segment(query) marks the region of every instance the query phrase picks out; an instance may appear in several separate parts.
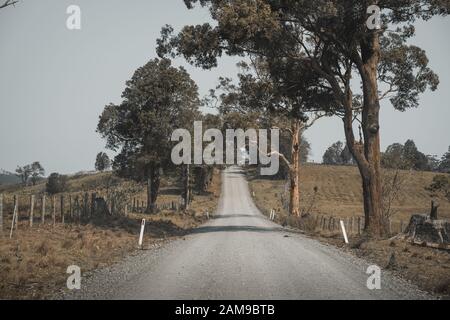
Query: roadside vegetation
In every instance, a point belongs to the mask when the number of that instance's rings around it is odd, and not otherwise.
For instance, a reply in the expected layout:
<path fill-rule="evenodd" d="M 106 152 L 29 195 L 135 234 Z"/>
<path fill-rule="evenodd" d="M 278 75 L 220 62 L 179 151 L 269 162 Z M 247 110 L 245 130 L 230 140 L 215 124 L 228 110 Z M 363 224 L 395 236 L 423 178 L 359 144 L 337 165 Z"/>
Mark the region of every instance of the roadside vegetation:
<path fill-rule="evenodd" d="M 356 226 L 351 233 L 346 223 L 350 244 L 346 246 L 341 229 L 338 225 L 332 230 L 321 228 L 319 217 L 336 219 L 336 225 L 341 220 L 347 222 L 351 218 L 363 218 L 362 189 L 357 167 L 340 165 L 323 165 L 307 163 L 301 166 L 300 189 L 301 211 L 309 216 L 299 219 L 289 215 L 286 205 L 286 180 L 273 180 L 258 176 L 256 169 L 248 169 L 247 174 L 251 191 L 254 195 L 254 200 L 259 209 L 269 217 L 272 209 L 276 211 L 275 222 L 289 227 L 301 229 L 304 233 L 321 241 L 341 248 L 395 273 L 404 278 L 419 285 L 423 289 L 444 296 L 450 296 L 450 252 L 411 244 L 409 242 L 392 238 L 399 234 L 401 226 L 406 227 L 413 214 L 429 213 L 431 196 L 440 203 L 439 212 L 439 219 L 450 219 L 450 202 L 441 191 L 431 195 L 428 187 L 435 185 L 435 172 L 401 170 L 397 173 L 403 181 L 401 187 L 392 203 L 390 221 L 390 234 L 384 239 L 366 239 L 363 234 L 358 234 Z M 393 176 L 398 171 L 391 169 L 384 169 L 383 176 Z M 442 183 L 436 187 L 441 190 Z"/>
<path fill-rule="evenodd" d="M 52 224 L 50 220 L 41 225 L 39 213 L 36 214 L 34 225 L 30 229 L 27 214 L 29 208 L 25 200 L 31 195 L 45 191 L 46 181 L 42 181 L 34 186 L 24 187 L 19 185 L 6 187 L 2 190 L 5 204 L 9 204 L 13 195 L 18 195 L 24 205 L 21 211 L 23 219 L 19 221 L 18 229 L 10 240 L 4 227 L 4 234 L 0 239 L 0 298 L 5 299 L 40 299 L 49 298 L 61 290 L 65 290 L 67 277 L 66 271 L 68 266 L 75 265 L 80 266 L 83 277 L 89 276 L 90 271 L 111 265 L 127 255 L 138 253 L 138 238 L 142 218 L 147 219 L 143 247 L 144 251 L 160 245 L 165 241 L 188 234 L 191 230 L 207 220 L 206 211 L 213 213 L 218 203 L 221 186 L 221 172 L 216 168 L 206 191 L 199 193 L 195 191 L 189 211 L 161 209 L 151 215 L 139 212 L 132 212 L 131 207 L 128 216 L 119 215 L 98 217 L 81 223 L 71 222 Z M 113 184 L 115 188 L 123 188 L 130 191 L 129 198 L 146 199 L 145 184 L 115 177 L 111 172 L 76 176 L 67 178 L 67 192 L 95 192 L 99 195 Z M 161 195 L 157 201 L 161 204 L 179 200 L 181 191 L 177 177 L 164 177 L 161 182 Z M 5 214 L 5 226 L 11 226 L 11 214 Z M 11 206 L 4 206 L 4 213 L 11 213 Z"/>

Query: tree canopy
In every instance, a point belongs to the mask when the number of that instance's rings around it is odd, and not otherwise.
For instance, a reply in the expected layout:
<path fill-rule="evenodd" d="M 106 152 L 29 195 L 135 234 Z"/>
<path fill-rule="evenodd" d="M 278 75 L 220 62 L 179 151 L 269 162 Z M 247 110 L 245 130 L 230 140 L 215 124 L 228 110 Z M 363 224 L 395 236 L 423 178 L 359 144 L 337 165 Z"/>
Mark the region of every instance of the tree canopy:
<path fill-rule="evenodd" d="M 122 95 L 123 101 L 120 105 L 111 104 L 105 107 L 98 124 L 98 132 L 106 139 L 108 148 L 119 152 L 113 162 L 113 168 L 121 176 L 132 178 L 138 181 L 147 180 L 150 194 L 148 204 L 152 205 L 156 200 L 159 188 L 160 171 L 170 165 L 171 150 L 174 144 L 170 140 L 173 131 L 178 128 L 190 128 L 198 114 L 199 99 L 198 94 L 198 88 L 185 69 L 173 67 L 169 59 L 153 59 L 135 72 L 131 79 L 126 82 L 126 87 Z"/>
<path fill-rule="evenodd" d="M 208 69 L 217 66 L 217 59 L 223 55 L 256 55 L 271 62 L 280 61 L 291 66 L 296 66 L 293 70 L 309 70 L 323 81 L 320 88 L 332 92 L 337 107 L 333 112 L 343 118 L 347 144 L 358 166 L 362 177 L 365 215 L 365 230 L 374 235 L 381 235 L 387 232 L 387 223 L 381 214 L 380 135 L 379 111 L 381 99 L 388 98 L 395 109 L 402 110 L 418 106 L 419 95 L 428 88 L 435 91 L 439 78 L 428 66 L 428 60 L 424 51 L 406 43 L 414 34 L 414 24 L 417 19 L 429 19 L 435 15 L 447 15 L 450 8 L 449 2 L 445 0 L 367 0 L 363 1 L 331 0 L 257 0 L 253 1 L 237 0 L 232 1 L 210 0 L 184 0 L 190 10 L 196 3 L 208 7 L 216 25 L 206 23 L 194 26 L 185 26 L 177 35 L 173 35 L 173 29 L 169 25 L 163 28 L 158 44 L 159 55 L 184 56 L 190 63 Z M 366 23 L 368 19 L 367 8 L 371 5 L 377 5 L 383 10 L 380 28 L 369 29 Z M 355 121 L 360 122 L 362 134 L 359 142 L 355 139 L 353 128 Z M 361 92 L 353 92 L 352 82 L 356 79 L 361 85 Z M 296 74 L 289 78 L 296 79 L 302 75 Z"/>

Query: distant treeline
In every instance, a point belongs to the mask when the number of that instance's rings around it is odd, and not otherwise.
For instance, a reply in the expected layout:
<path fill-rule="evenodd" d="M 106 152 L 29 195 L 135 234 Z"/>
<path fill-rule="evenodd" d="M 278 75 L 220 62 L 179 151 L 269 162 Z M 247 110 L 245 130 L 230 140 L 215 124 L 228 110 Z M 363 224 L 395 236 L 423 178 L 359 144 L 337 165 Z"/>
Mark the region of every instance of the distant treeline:
<path fill-rule="evenodd" d="M 392 144 L 386 148 L 385 152 L 381 152 L 381 163 L 382 167 L 392 169 L 427 171 L 450 173 L 450 146 L 448 150 L 440 159 L 434 155 L 427 155 L 419 151 L 413 140 L 409 139 L 404 144 L 398 143 Z M 332 144 L 325 152 L 323 156 L 323 163 L 329 165 L 355 165 L 356 163 L 347 146 L 342 142 L 340 141 Z"/>

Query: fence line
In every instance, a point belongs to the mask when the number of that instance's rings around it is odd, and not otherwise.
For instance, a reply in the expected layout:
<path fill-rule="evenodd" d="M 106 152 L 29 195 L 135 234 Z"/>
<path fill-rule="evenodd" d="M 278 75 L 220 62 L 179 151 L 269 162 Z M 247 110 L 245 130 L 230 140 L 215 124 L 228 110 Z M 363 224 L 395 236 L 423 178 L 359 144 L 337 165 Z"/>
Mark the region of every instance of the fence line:
<path fill-rule="evenodd" d="M 0 236 L 3 236 L 5 213 L 10 212 L 12 215 L 10 238 L 18 229 L 19 220 L 23 221 L 26 219 L 30 229 L 35 227 L 36 223 L 42 225 L 49 224 L 55 226 L 59 223 L 63 224 L 67 223 L 86 222 L 97 216 L 115 216 L 122 215 L 126 217 L 131 213 L 145 213 L 147 209 L 147 203 L 136 197 L 122 201 L 117 200 L 114 196 L 101 196 L 94 192 L 90 194 L 86 192 L 77 192 L 79 193 L 62 194 L 49 196 L 45 194 L 37 195 L 10 195 L 13 201 L 7 199 L 4 194 L 0 194 Z M 181 200 L 155 204 L 152 207 L 155 211 L 168 210 L 179 212 L 182 208 Z M 22 201 L 23 197 L 28 197 L 28 201 Z M 48 215 L 51 220 L 47 222 Z"/>
<path fill-rule="evenodd" d="M 340 221 L 342 220 L 348 235 L 362 235 L 364 228 L 364 216 L 338 217 L 327 215 L 310 215 L 311 222 L 308 226 L 304 225 L 308 223 L 306 219 L 292 216 L 282 217 L 278 219 L 278 222 L 301 228 L 309 228 L 310 230 L 319 231 L 335 232 L 339 233 L 341 232 Z M 406 225 L 403 219 L 394 221 L 390 220 L 390 232 L 392 235 L 396 234 L 403 233 Z M 276 218 L 275 209 L 271 209 L 266 212 L 270 219 L 272 220 Z"/>

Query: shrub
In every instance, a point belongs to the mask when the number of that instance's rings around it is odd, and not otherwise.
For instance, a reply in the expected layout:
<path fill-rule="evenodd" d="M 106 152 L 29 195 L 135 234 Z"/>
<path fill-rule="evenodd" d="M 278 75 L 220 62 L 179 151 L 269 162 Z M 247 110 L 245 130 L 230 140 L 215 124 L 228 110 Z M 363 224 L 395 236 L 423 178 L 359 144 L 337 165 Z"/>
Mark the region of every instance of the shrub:
<path fill-rule="evenodd" d="M 52 173 L 49 177 L 47 181 L 46 188 L 46 192 L 50 194 L 55 194 L 63 192 L 65 192 L 67 188 L 67 177 L 63 175 L 61 175 L 57 173 Z"/>

